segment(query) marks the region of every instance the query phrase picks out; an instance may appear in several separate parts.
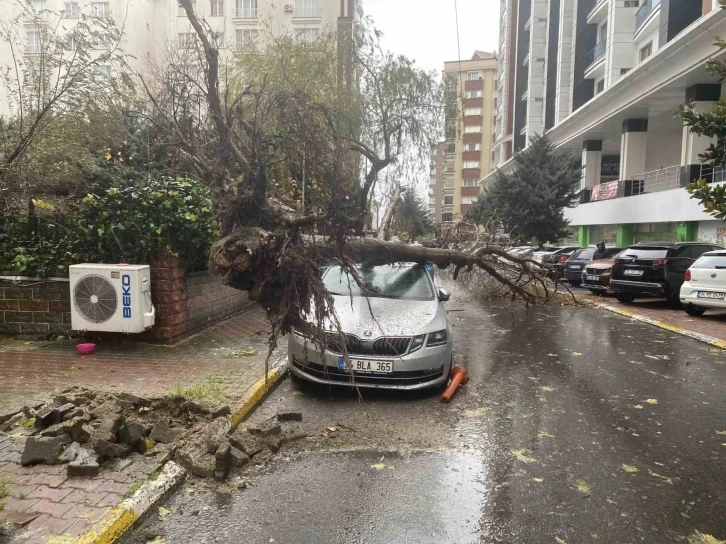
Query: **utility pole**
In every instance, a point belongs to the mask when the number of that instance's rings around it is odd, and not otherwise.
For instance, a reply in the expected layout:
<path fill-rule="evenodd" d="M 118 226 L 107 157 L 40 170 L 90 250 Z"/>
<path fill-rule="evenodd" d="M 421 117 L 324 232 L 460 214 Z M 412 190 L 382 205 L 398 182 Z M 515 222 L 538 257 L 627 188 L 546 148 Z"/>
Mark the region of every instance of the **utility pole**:
<path fill-rule="evenodd" d="M 305 203 L 305 199 L 306 177 L 306 162 L 305 153 L 303 150 L 303 161 L 302 182 L 302 207 L 304 211 Z"/>

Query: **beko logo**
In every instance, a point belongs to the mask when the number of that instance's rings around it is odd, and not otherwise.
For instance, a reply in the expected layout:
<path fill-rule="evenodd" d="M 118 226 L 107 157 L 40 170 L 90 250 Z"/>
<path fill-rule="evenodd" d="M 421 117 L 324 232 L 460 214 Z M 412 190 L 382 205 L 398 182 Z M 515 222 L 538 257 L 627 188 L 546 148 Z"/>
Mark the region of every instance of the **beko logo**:
<path fill-rule="evenodd" d="M 123 275 L 121 279 L 122 287 L 123 318 L 131 318 L 131 295 L 130 291 L 131 283 L 131 279 L 129 275 Z"/>

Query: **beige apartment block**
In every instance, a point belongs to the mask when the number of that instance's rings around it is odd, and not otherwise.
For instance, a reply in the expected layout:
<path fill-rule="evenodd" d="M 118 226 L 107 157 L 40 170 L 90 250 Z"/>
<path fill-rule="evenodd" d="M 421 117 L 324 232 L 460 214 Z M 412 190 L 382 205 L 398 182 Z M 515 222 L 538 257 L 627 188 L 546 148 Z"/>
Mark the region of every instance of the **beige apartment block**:
<path fill-rule="evenodd" d="M 494 166 L 492 147 L 495 137 L 496 104 L 497 56 L 492 53 L 476 51 L 470 60 L 446 62 L 444 72 L 445 81 L 456 87 L 458 118 L 454 121 L 459 127 L 452 127 L 449 121 L 447 125 L 449 138 L 442 154 L 436 154 L 443 159 L 443 187 L 441 191 L 441 213 L 435 217 L 437 223 L 460 220 L 474 201 L 478 198 L 481 189 L 479 183 L 482 178 L 491 172 Z"/>

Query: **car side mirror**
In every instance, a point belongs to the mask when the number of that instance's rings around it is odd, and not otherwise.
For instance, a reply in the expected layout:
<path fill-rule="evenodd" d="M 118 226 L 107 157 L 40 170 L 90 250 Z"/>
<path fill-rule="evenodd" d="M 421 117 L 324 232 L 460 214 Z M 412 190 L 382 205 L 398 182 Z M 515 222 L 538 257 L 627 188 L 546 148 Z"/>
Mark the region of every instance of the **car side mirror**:
<path fill-rule="evenodd" d="M 440 302 L 445 302 L 449 301 L 450 297 L 450 293 L 447 290 L 443 289 L 439 289 L 438 292 L 438 297 Z"/>

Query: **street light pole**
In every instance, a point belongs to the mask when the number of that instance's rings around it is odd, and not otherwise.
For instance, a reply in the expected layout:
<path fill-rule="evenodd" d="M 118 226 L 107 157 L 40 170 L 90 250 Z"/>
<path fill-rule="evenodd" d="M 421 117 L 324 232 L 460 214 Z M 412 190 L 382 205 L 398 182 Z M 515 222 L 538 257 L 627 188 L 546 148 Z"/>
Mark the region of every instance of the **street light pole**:
<path fill-rule="evenodd" d="M 305 152 L 303 152 L 303 161 L 302 182 L 302 207 L 304 211 L 305 203 L 305 199 L 306 177 L 306 167 Z"/>

